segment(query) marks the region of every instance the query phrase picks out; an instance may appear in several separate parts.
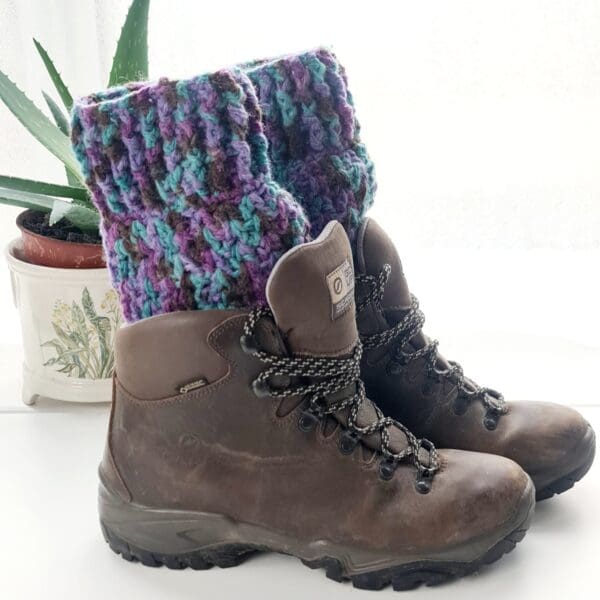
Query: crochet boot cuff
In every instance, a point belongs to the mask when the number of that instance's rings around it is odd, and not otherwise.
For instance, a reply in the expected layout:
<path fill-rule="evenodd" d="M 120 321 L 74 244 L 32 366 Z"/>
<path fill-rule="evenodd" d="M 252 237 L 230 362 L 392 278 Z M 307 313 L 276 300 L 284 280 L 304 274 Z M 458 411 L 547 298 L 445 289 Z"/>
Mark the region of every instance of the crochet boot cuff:
<path fill-rule="evenodd" d="M 267 142 L 263 132 L 259 106 L 250 81 L 240 70 L 224 70 L 186 80 L 130 84 L 83 98 L 76 103 L 72 115 L 72 144 L 101 217 L 104 245 L 114 285 L 120 293 L 125 318 L 130 321 L 164 312 L 183 309 L 248 307 L 263 303 L 266 280 L 277 258 L 290 247 L 307 240 L 308 225 L 301 207 L 273 181 L 269 167 Z"/>
<path fill-rule="evenodd" d="M 352 237 L 363 215 L 372 203 L 375 190 L 374 168 L 359 134 L 359 126 L 343 68 L 333 53 L 327 49 L 321 48 L 306 53 L 250 63 L 243 66 L 256 89 L 263 113 L 265 132 L 269 142 L 269 153 L 277 181 L 288 189 L 305 208 L 310 219 L 313 235 L 318 235 L 327 222 L 333 219 L 340 221 Z"/>

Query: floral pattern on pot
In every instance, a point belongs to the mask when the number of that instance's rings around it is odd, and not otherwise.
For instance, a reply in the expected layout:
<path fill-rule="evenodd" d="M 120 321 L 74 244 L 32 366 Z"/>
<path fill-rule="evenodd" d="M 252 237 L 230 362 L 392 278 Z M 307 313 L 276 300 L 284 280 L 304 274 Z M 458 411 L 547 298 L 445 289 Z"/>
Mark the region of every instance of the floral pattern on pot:
<path fill-rule="evenodd" d="M 70 306 L 62 300 L 57 300 L 53 312 L 51 321 L 56 337 L 41 344 L 42 348 L 51 348 L 55 355 L 45 361 L 44 366 L 54 366 L 57 372 L 65 374 L 70 377 L 90 379 L 102 379 L 112 377 L 114 362 L 113 337 L 121 323 L 121 314 L 117 293 L 113 290 L 107 291 L 100 304 L 100 314 L 96 309 L 88 289 L 84 286 L 80 305 L 74 300 Z"/>

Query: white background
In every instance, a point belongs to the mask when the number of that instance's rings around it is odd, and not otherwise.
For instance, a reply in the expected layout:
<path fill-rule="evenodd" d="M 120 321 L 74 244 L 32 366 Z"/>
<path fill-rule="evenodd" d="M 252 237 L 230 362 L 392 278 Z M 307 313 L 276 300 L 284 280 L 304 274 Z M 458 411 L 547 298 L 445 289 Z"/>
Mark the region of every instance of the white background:
<path fill-rule="evenodd" d="M 365 139 L 379 169 L 380 193 L 376 210 L 413 247 L 598 249 L 600 242 L 600 177 L 598 169 L 600 146 L 600 5 L 596 0 L 542 0 L 391 2 L 197 2 L 193 0 L 152 0 L 150 23 L 150 75 L 187 76 L 252 58 L 303 49 L 320 44 L 332 44 L 347 69 Z M 34 35 L 46 46 L 76 96 L 96 90 L 105 83 L 118 32 L 129 3 L 125 0 L 2 0 L 0 7 L 0 66 L 42 105 L 40 89 L 52 90 L 30 40 Z M 0 110 L 0 168 L 15 173 L 57 179 L 62 173 L 2 106 Z M 9 218 L 2 219 L 2 235 L 11 235 Z"/>
<path fill-rule="evenodd" d="M 379 191 L 372 213 L 397 241 L 409 281 L 428 317 L 426 331 L 442 339 L 441 350 L 460 361 L 484 384 L 499 388 L 511 398 L 548 399 L 588 407 L 585 415 L 599 423 L 595 385 L 600 363 L 600 166 L 600 2 L 593 0 L 312 1 L 291 2 L 152 0 L 150 19 L 150 76 L 188 76 L 237 62 L 328 44 L 333 46 L 347 70 L 365 140 L 378 168 Z M 53 90 L 30 40 L 33 35 L 44 44 L 76 96 L 98 90 L 105 84 L 113 50 L 129 2 L 125 0 L 0 0 L 0 66 L 42 107 L 40 89 Z M 19 404 L 20 337 L 17 312 L 12 309 L 6 265 L 0 258 L 0 405 L 9 417 L 0 416 L 4 470 L 29 479 L 15 496 L 29 508 L 39 474 L 57 469 L 57 481 L 48 490 L 75 485 L 62 461 L 70 459 L 78 481 L 94 484 L 90 464 L 101 451 L 104 411 L 89 407 L 73 410 L 51 404 L 38 406 L 35 418 Z M 73 497 L 86 508 L 73 507 L 84 541 L 81 547 L 56 523 L 40 537 L 40 548 L 31 547 L 30 537 L 15 545 L 5 540 L 7 559 L 20 558 L 12 572 L 15 583 L 42 564 L 44 577 L 7 597 L 78 597 L 75 590 L 95 588 L 88 561 L 97 561 L 107 587 L 97 586 L 98 593 L 119 596 L 122 575 L 134 590 L 138 584 L 153 597 L 193 597 L 190 587 L 207 580 L 232 592 L 258 572 L 264 584 L 274 577 L 276 593 L 304 594 L 291 583 L 304 572 L 300 566 L 283 558 L 246 566 L 240 575 L 168 576 L 148 575 L 95 553 L 98 545 L 93 513 L 93 491 L 82 487 Z M 576 584 L 586 585 L 599 521 L 584 523 L 574 491 L 561 509 L 541 508 L 543 526 L 527 554 L 526 544 L 485 578 L 423 594 L 433 598 L 457 589 L 463 597 L 543 592 L 563 597 Z M 0 105 L 0 173 L 62 182 L 62 167 L 27 134 L 5 108 Z M 13 220 L 19 210 L 0 206 L 0 246 L 17 235 Z M 311 593 L 350 593 L 310 574 Z M 34 551 L 63 558 L 62 567 L 32 558 Z M 64 511 L 63 496 L 46 491 L 54 508 Z M 521 562 L 513 556 L 541 556 L 547 563 Z M 62 575 L 75 563 L 80 574 L 70 580 Z M 288 579 L 278 582 L 274 574 L 280 566 Z M 35 521 L 35 514 L 21 510 L 18 517 Z M 14 520 L 14 535 L 21 531 L 19 519 Z M 570 557 L 570 572 L 560 571 Z M 519 579 L 524 587 L 510 587 Z"/>

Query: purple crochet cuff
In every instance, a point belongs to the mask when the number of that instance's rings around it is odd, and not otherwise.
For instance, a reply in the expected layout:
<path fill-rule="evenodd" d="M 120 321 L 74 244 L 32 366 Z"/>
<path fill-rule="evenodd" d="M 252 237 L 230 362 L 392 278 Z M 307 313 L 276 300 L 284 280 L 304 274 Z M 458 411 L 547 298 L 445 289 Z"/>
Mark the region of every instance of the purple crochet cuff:
<path fill-rule="evenodd" d="M 256 89 L 263 113 L 263 119 L 274 175 L 278 182 L 289 190 L 304 207 L 311 223 L 312 235 L 317 236 L 329 220 L 336 219 L 344 225 L 351 238 L 372 202 L 376 186 L 373 165 L 359 135 L 359 127 L 343 68 L 333 53 L 325 48 L 266 61 L 257 61 L 243 66 Z"/>
<path fill-rule="evenodd" d="M 224 70 L 186 80 L 137 83 L 112 89 L 78 100 L 72 114 L 72 145 L 101 216 L 103 240 L 114 285 L 119 292 L 126 320 L 131 321 L 160 313 L 186 309 L 249 307 L 264 303 L 265 284 L 274 262 L 289 248 L 307 240 L 308 225 L 300 205 L 272 180 L 258 103 L 249 80 L 240 70 Z"/>

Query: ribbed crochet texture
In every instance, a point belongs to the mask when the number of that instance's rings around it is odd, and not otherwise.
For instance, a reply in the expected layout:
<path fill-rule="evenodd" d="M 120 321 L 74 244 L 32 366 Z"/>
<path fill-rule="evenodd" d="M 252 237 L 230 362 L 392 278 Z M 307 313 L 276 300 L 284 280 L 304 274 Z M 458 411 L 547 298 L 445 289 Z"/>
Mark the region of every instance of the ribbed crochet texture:
<path fill-rule="evenodd" d="M 116 88 L 77 101 L 72 114 L 72 144 L 101 216 L 101 231 L 113 283 L 119 293 L 126 320 L 133 321 L 161 313 L 187 309 L 253 307 L 265 303 L 265 285 L 271 269 L 280 256 L 290 248 L 309 239 L 308 223 L 300 205 L 272 179 L 258 103 L 249 79 L 236 68 L 177 82 L 165 79 L 152 83 L 138 83 Z"/>
<path fill-rule="evenodd" d="M 343 68 L 332 51 L 322 48 L 317 50 L 267 61 L 258 61 L 243 65 L 256 90 L 263 113 L 264 129 L 269 142 L 269 154 L 276 180 L 291 193 L 303 206 L 309 219 L 313 236 L 317 236 L 331 219 L 336 219 L 343 225 L 352 240 L 359 224 L 373 201 L 376 186 L 373 164 L 360 137 L 360 130 Z"/>

